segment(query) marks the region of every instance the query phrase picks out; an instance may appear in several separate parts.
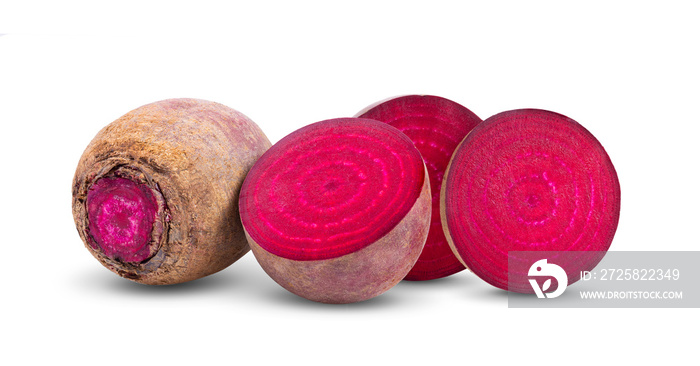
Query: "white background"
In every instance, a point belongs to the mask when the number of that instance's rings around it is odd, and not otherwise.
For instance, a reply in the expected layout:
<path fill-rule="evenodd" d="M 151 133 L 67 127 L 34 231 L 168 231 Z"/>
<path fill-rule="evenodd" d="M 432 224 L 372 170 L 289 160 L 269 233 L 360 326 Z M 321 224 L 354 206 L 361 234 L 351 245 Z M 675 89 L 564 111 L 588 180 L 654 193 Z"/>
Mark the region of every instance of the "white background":
<path fill-rule="evenodd" d="M 0 138 L 2 201 L 0 363 L 8 365 L 66 361 L 72 364 L 124 363 L 193 364 L 421 364 L 425 365 L 564 362 L 577 364 L 608 363 L 615 358 L 627 364 L 684 364 L 696 359 L 699 309 L 508 309 L 506 293 L 491 287 L 466 271 L 442 280 L 400 284 L 383 295 L 363 303 L 334 306 L 313 303 L 288 293 L 267 277 L 251 254 L 214 276 L 177 286 L 149 287 L 122 279 L 102 267 L 84 248 L 71 218 L 71 182 L 80 154 L 100 128 L 138 106 L 165 98 L 192 97 L 216 101 L 242 111 L 261 126 L 272 142 L 309 123 L 335 117 L 350 116 L 371 103 L 399 94 L 433 94 L 455 100 L 484 118 L 505 110 L 527 107 L 550 109 L 579 121 L 599 139 L 615 164 L 622 187 L 622 213 L 612 250 L 698 250 L 699 194 L 700 11 L 692 2 L 582 2 L 577 6 L 558 2 L 381 2 L 250 1 L 242 5 L 198 1 L 155 3 L 140 1 L 97 2 L 57 1 L 52 2 L 2 1 L 0 5 Z"/>

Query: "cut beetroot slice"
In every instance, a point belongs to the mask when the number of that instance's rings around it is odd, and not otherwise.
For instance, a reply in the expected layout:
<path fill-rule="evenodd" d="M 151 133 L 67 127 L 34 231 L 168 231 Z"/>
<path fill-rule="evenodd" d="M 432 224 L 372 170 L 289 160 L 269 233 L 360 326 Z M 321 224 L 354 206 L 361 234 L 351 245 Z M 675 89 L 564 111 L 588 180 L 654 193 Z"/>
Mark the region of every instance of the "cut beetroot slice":
<path fill-rule="evenodd" d="M 468 109 L 459 104 L 444 98 L 433 96 L 409 95 L 394 98 L 371 107 L 360 113 L 358 117 L 378 120 L 396 127 L 410 138 L 419 150 L 425 162 L 430 180 L 432 196 L 432 217 L 431 226 L 424 249 L 416 264 L 406 276 L 405 280 L 429 280 L 449 276 L 464 269 L 449 247 L 443 231 L 440 215 L 440 191 L 445 170 L 454 150 L 466 135 L 478 124 L 483 121 Z"/>
<path fill-rule="evenodd" d="M 448 168 L 441 195 L 443 221 L 451 246 L 462 262 L 481 278 L 494 286 L 516 292 L 531 293 L 533 289 L 527 281 L 527 270 L 532 263 L 522 263 L 517 273 L 511 273 L 511 279 L 517 278 L 522 280 L 508 282 L 508 267 L 509 251 L 559 251 L 604 252 L 608 250 L 617 227 L 620 209 L 620 187 L 614 167 L 605 150 L 592 134 L 572 119 L 549 111 L 528 109 L 504 112 L 489 118 L 473 130 L 456 150 Z M 587 255 L 569 263 L 557 263 L 556 258 L 548 258 L 568 271 L 569 284 L 577 281 L 579 271 L 592 269 L 603 256 Z"/>
<path fill-rule="evenodd" d="M 423 247 L 429 226 L 430 208 L 430 190 L 422 158 L 408 137 L 389 125 L 368 119 L 342 118 L 315 123 L 294 132 L 281 140 L 262 156 L 248 174 L 242 187 L 239 205 L 243 225 L 254 255 L 265 271 L 277 282 L 291 292 L 311 300 L 332 303 L 346 303 L 360 301 L 379 295 L 400 281 L 415 263 Z"/>

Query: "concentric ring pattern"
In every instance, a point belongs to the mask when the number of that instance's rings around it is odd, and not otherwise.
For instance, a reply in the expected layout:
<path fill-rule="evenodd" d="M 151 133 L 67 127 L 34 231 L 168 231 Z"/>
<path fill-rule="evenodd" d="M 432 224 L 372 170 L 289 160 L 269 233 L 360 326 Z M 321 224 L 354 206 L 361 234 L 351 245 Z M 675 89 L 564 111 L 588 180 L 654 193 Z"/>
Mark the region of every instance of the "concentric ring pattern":
<path fill-rule="evenodd" d="M 241 219 L 248 234 L 257 244 L 270 253 L 293 260 L 318 260 L 338 257 L 359 250 L 381 238 L 397 225 L 413 206 L 420 194 L 425 173 L 421 155 L 409 139 L 394 127 L 372 120 L 355 118 L 342 118 L 314 123 L 296 131 L 281 140 L 265 153 L 247 176 L 241 191 L 240 202 Z"/>
<path fill-rule="evenodd" d="M 497 287 L 519 292 L 531 292 L 526 280 L 522 286 L 508 286 L 508 251 L 606 251 L 610 246 L 618 223 L 620 207 L 620 189 L 617 175 L 610 159 L 602 146 L 592 134 L 573 120 L 552 112 L 531 109 L 504 112 L 490 118 L 473 130 L 456 150 L 447 174 L 445 197 L 445 216 L 454 247 L 467 266 L 478 276 Z M 572 263 L 568 268 L 590 269 L 597 263 Z M 569 277 L 570 283 L 577 279 Z"/>
<path fill-rule="evenodd" d="M 101 178 L 90 189 L 87 195 L 86 204 L 88 208 L 90 244 L 95 250 L 101 250 L 107 257 L 126 262 L 141 262 L 151 257 L 155 248 L 152 248 L 151 237 L 154 230 L 154 224 L 158 218 L 158 204 L 149 187 L 123 178 Z"/>
<path fill-rule="evenodd" d="M 375 119 L 389 124 L 399 129 L 413 141 L 425 161 L 431 186 L 432 202 L 431 226 L 425 246 L 417 262 L 405 278 L 409 280 L 429 280 L 443 277 L 462 271 L 464 267 L 453 254 L 448 244 L 443 231 L 440 214 L 440 191 L 445 171 L 455 149 L 466 135 L 478 124 L 482 122 L 480 118 L 464 106 L 444 98 L 426 95 L 408 95 L 390 99 L 375 106 L 362 113 L 359 117 Z"/>

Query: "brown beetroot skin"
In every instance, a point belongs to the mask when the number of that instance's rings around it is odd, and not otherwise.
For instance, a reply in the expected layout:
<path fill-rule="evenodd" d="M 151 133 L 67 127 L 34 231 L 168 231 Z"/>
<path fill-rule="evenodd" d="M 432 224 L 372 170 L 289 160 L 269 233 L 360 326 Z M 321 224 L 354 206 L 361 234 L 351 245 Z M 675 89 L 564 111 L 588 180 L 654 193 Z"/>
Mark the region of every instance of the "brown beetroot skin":
<path fill-rule="evenodd" d="M 221 104 L 197 99 L 170 99 L 145 105 L 124 115 L 101 130 L 84 151 L 75 173 L 72 192 L 73 215 L 79 235 L 92 255 L 107 268 L 121 276 L 140 283 L 157 285 L 181 283 L 206 276 L 229 266 L 249 250 L 238 212 L 238 195 L 245 176 L 254 163 L 270 146 L 270 142 L 257 125 L 241 113 Z"/>
<path fill-rule="evenodd" d="M 429 184 L 426 178 L 421 190 L 421 194 L 415 205 L 398 225 L 383 237 L 372 244 L 356 252 L 339 257 L 322 260 L 300 261 L 286 258 L 269 253 L 247 235 L 253 253 L 267 274 L 283 287 L 297 295 L 317 302 L 341 304 L 352 303 L 371 299 L 387 291 L 401 281 L 414 265 L 422 250 L 428 231 L 425 218 L 430 217 L 431 205 Z"/>
<path fill-rule="evenodd" d="M 420 154 L 408 137 L 392 126 L 374 120 L 355 118 L 341 118 L 311 124 L 283 138 L 262 156 L 247 176 L 241 191 L 240 208 L 242 222 L 255 258 L 270 277 L 290 292 L 310 300 L 326 303 L 352 303 L 366 300 L 382 294 L 401 281 L 416 262 L 423 248 L 429 230 L 431 210 L 430 182 Z"/>

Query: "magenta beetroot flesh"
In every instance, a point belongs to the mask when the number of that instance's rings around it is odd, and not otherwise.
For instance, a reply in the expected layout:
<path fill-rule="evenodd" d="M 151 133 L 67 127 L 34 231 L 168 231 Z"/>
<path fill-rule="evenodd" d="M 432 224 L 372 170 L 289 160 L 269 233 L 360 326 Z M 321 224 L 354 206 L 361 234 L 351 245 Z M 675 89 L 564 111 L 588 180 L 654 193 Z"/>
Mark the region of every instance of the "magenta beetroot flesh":
<path fill-rule="evenodd" d="M 122 178 L 101 178 L 90 189 L 87 196 L 87 201 L 89 224 L 89 234 L 93 248 L 101 251 L 110 258 L 127 262 L 140 262 L 150 258 L 157 248 L 153 248 L 159 240 L 151 240 L 152 232 L 155 233 L 154 224 L 158 217 L 158 211 L 159 205 L 150 188 L 143 184 L 138 184 L 128 179 Z"/>
<path fill-rule="evenodd" d="M 557 251 L 604 252 L 608 250 L 617 227 L 620 209 L 620 187 L 614 167 L 605 150 L 592 134 L 574 120 L 552 112 L 530 109 L 504 112 L 491 117 L 475 128 L 456 150 L 449 167 L 442 192 L 443 220 L 453 248 L 465 265 L 485 281 L 499 288 L 517 292 L 533 292 L 526 279 L 530 263 L 522 263 L 521 273 L 511 273 L 511 277 L 523 280 L 508 283 L 508 251 Z M 597 255 L 583 255 L 577 263 L 557 263 L 569 272 L 569 284 L 578 280 L 578 270 L 591 270 L 603 256 Z M 556 258 L 548 258 L 556 263 Z"/>
<path fill-rule="evenodd" d="M 478 124 L 483 121 L 468 109 L 459 104 L 444 98 L 433 96 L 410 95 L 393 98 L 370 108 L 362 113 L 358 117 L 374 119 L 390 124 L 404 133 L 413 141 L 423 157 L 429 174 L 433 203 L 430 229 L 424 249 L 416 264 L 408 274 L 405 280 L 429 280 L 448 276 L 464 269 L 449 247 L 442 228 L 440 213 L 440 191 L 445 170 L 454 150 L 466 135 Z"/>
<path fill-rule="evenodd" d="M 294 132 L 281 140 L 263 155 L 249 173 L 242 187 L 239 206 L 243 225 L 256 258 L 271 277 L 290 292 L 315 301 L 334 303 L 344 303 L 360 301 L 376 296 L 400 281 L 414 264 L 424 245 L 429 223 L 429 187 L 425 175 L 425 167 L 418 151 L 407 137 L 389 125 L 368 119 L 343 118 L 315 123 Z M 375 245 L 388 237 L 396 237 L 397 226 L 401 239 Z M 411 216 L 409 225 L 405 223 L 407 216 Z M 390 247 L 396 247 L 396 251 L 386 251 Z M 417 201 L 421 209 L 416 211 Z"/>
<path fill-rule="evenodd" d="M 413 183 L 423 181 L 424 168 L 419 160 L 399 154 L 403 147 L 398 145 L 404 141 L 379 135 L 367 136 L 361 132 L 367 122 L 343 118 L 328 123 L 314 124 L 291 135 L 271 149 L 254 167 L 244 183 L 240 206 L 246 231 L 262 247 L 273 254 L 296 260 L 312 260 L 332 258 L 351 253 L 373 242 L 394 227 L 409 210 L 420 194 L 421 185 Z M 391 133 L 388 129 L 378 129 L 375 124 L 370 132 Z"/>

